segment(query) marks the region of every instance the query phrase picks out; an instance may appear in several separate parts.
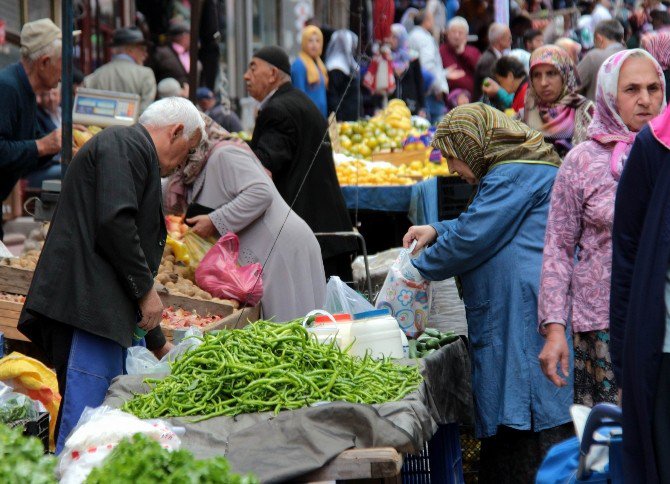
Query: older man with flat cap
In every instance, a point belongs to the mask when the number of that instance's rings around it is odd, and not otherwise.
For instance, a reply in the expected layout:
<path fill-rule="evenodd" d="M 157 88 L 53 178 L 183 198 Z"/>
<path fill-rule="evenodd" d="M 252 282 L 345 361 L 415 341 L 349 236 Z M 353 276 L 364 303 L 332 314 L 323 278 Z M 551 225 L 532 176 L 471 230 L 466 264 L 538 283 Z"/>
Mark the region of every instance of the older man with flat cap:
<path fill-rule="evenodd" d="M 352 231 L 352 226 L 336 175 L 326 120 L 316 106 L 306 95 L 291 85 L 291 66 L 286 52 L 277 46 L 262 47 L 255 53 L 244 76 L 249 94 L 261 103 L 260 109 L 250 145 L 258 158 L 271 174 L 277 188 L 284 199 L 300 217 L 304 219 L 314 232 Z M 352 281 L 351 254 L 356 248 L 355 241 L 330 237 L 320 239 L 325 271 L 327 276 L 338 275 L 345 281 Z"/>
<path fill-rule="evenodd" d="M 140 96 L 140 112 L 144 111 L 155 99 L 157 87 L 156 80 L 153 72 L 150 68 L 143 65 L 147 57 L 147 43 L 141 31 L 135 28 L 121 28 L 114 31 L 112 43 L 113 58 L 110 62 L 100 67 L 93 73 L 84 79 L 84 86 L 89 88 L 136 94 Z"/>
<path fill-rule="evenodd" d="M 24 174 L 37 168 L 50 160 L 52 156 L 61 150 L 61 133 L 59 128 L 44 137 L 37 129 L 36 114 L 37 109 L 36 94 L 55 88 L 59 83 L 61 76 L 61 31 L 50 19 L 41 19 L 24 24 L 20 35 L 21 57 L 19 62 L 8 66 L 0 71 L 0 160 L 0 201 L 8 197 L 16 183 Z M 3 237 L 3 232 L 0 224 L 0 241 Z"/>

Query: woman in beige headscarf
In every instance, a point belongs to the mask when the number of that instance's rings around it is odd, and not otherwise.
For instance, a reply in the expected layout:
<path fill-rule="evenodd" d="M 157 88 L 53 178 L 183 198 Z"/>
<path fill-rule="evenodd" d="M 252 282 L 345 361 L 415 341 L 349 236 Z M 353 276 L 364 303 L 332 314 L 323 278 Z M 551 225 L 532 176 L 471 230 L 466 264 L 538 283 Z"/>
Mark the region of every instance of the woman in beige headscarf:
<path fill-rule="evenodd" d="M 560 160 L 552 146 L 545 142 L 542 134 L 482 103 L 458 106 L 448 113 L 438 127 L 432 144 L 447 158 L 451 172 L 456 172 L 470 184 L 480 184 L 477 193 L 469 207 L 459 218 L 427 226 L 411 227 L 403 242 L 406 247 L 415 239 L 419 248 L 434 243 L 412 262 L 422 276 L 431 281 L 439 281 L 459 275 L 468 324 L 477 437 L 482 439 L 480 482 L 532 482 L 546 450 L 552 444 L 569 437 L 571 433 L 569 407 L 573 399 L 570 388 L 557 388 L 544 377 L 537 356 L 545 341 L 537 330 L 537 296 L 541 270 L 545 228 L 551 191 Z"/>
<path fill-rule="evenodd" d="M 301 317 L 311 310 L 322 308 L 325 301 L 325 276 L 319 243 L 309 227 L 284 201 L 259 161 L 246 143 L 233 137 L 210 118 L 202 113 L 208 137 L 182 168 L 168 180 L 165 203 L 167 211 L 173 213 L 187 213 L 194 232 L 204 237 L 213 236 L 218 237 L 230 232 L 237 234 L 240 242 L 239 264 L 245 265 L 257 262 L 263 265 L 262 277 L 264 292 L 261 303 L 264 318 L 272 318 L 276 321 L 286 321 Z"/>

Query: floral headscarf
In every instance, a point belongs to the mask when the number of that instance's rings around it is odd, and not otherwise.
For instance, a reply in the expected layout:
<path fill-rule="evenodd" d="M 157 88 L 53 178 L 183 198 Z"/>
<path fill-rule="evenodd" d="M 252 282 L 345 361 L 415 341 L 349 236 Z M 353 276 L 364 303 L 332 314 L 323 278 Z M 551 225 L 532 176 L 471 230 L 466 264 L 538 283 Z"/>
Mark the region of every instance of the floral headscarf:
<path fill-rule="evenodd" d="M 166 210 L 170 213 L 185 213 L 187 202 L 186 194 L 189 188 L 192 187 L 205 167 L 209 157 L 216 147 L 225 143 L 239 146 L 251 152 L 250 148 L 244 141 L 234 137 L 226 130 L 204 113 L 200 113 L 205 125 L 205 131 L 208 137 L 202 141 L 193 154 L 189 156 L 184 165 L 169 177 L 166 195 Z"/>
<path fill-rule="evenodd" d="M 519 121 L 510 118 L 498 110 L 479 102 L 460 106 L 451 110 L 438 125 L 432 144 L 434 148 L 440 149 L 445 156 L 457 158 L 467 164 L 478 179 L 486 175 L 493 165 L 502 162 L 541 162 L 559 167 L 562 161 L 551 145 L 545 142 L 542 133 L 534 130 Z"/>
<path fill-rule="evenodd" d="M 546 138 L 551 140 L 568 139 L 572 138 L 575 126 L 576 109 L 589 100 L 577 93 L 578 81 L 574 64 L 568 53 L 562 48 L 552 45 L 547 45 L 537 49 L 531 54 L 530 67 L 531 80 L 527 89 L 523 119 L 530 127 L 542 132 Z M 563 89 L 557 100 L 552 103 L 543 102 L 533 87 L 532 78 L 533 69 L 540 65 L 551 65 L 558 71 L 563 81 Z"/>
<path fill-rule="evenodd" d="M 637 133 L 630 131 L 619 114 L 616 103 L 620 71 L 624 62 L 633 55 L 649 59 L 654 65 L 657 71 L 662 88 L 663 94 L 662 110 L 666 107 L 665 96 L 665 80 L 662 68 L 652 55 L 641 49 L 634 49 L 621 51 L 610 56 L 603 64 L 598 72 L 596 94 L 596 106 L 593 119 L 588 129 L 588 137 L 602 144 L 616 143 L 610 159 L 610 167 L 613 177 L 618 180 Z"/>

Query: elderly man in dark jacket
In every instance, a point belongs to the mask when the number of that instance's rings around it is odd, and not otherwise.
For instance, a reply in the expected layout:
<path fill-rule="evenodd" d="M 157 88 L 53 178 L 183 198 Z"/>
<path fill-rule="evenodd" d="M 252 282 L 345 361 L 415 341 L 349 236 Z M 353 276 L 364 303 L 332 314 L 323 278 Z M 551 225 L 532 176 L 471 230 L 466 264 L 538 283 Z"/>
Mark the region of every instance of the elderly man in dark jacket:
<path fill-rule="evenodd" d="M 280 194 L 299 216 L 304 219 L 314 232 L 352 231 L 352 227 L 336 174 L 327 129 L 327 123 L 316 106 L 304 93 L 293 87 L 291 83 L 289 58 L 284 50 L 270 45 L 255 53 L 244 76 L 249 94 L 261 104 L 250 146 L 271 175 Z M 355 242 L 330 237 L 320 239 L 325 271 L 327 276 L 338 275 L 345 281 L 352 281 L 350 255 L 355 249 Z"/>
<path fill-rule="evenodd" d="M 61 450 L 67 437 L 86 406 L 95 407 L 101 405 L 112 378 L 124 373 L 126 349 L 146 333 L 146 345 L 158 358 L 170 349 L 159 327 L 163 306 L 153 286 L 165 244 L 166 231 L 162 209 L 160 177 L 167 175 L 183 162 L 200 141 L 204 132 L 204 125 L 196 108 L 184 98 L 167 98 L 149 106 L 135 126 L 107 128 L 81 148 L 69 166 L 55 214 L 19 321 L 19 330 L 42 348 L 56 370 L 62 399 L 57 424 L 57 451 Z"/>

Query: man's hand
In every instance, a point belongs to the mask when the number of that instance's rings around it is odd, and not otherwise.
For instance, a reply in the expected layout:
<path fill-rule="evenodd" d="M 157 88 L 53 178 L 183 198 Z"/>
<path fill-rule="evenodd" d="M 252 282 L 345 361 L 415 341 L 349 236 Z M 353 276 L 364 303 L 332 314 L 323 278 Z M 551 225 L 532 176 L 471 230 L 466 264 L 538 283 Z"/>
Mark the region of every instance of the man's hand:
<path fill-rule="evenodd" d="M 482 87 L 482 91 L 490 98 L 495 97 L 498 92 L 500 88 L 499 84 L 491 78 L 486 78 L 483 82 Z"/>
<path fill-rule="evenodd" d="M 156 290 L 152 287 L 139 301 L 139 306 L 142 318 L 142 319 L 137 325 L 142 329 L 148 332 L 158 326 L 162 318 L 163 308 L 162 302 Z"/>
<path fill-rule="evenodd" d="M 569 373 L 569 350 L 565 333 L 565 326 L 559 323 L 551 323 L 546 325 L 547 336 L 545 344 L 539 356 L 542 371 L 548 379 L 558 387 L 562 387 L 567 385 L 567 381 L 559 374 L 557 368 L 560 361 L 561 371 L 565 378 Z"/>
<path fill-rule="evenodd" d="M 218 236 L 218 232 L 216 228 L 208 215 L 201 215 L 187 219 L 186 218 L 186 223 L 192 226 L 191 230 L 196 234 L 203 238 L 207 238 L 211 236 Z"/>
<path fill-rule="evenodd" d="M 457 80 L 463 78 L 466 74 L 464 70 L 460 69 L 455 65 L 446 68 L 446 79 L 449 80 Z"/>
<path fill-rule="evenodd" d="M 157 349 L 152 351 L 156 358 L 160 360 L 161 359 L 171 350 L 175 347 L 174 346 L 171 342 L 166 342 L 165 345 L 160 348 Z"/>
<path fill-rule="evenodd" d="M 424 225 L 422 226 L 412 226 L 408 231 L 403 238 L 403 248 L 409 248 L 415 239 L 417 243 L 413 253 L 415 253 L 437 239 L 437 232 L 431 225 Z"/>
<path fill-rule="evenodd" d="M 61 148 L 61 129 L 57 129 L 42 138 L 36 140 L 36 144 L 39 158 L 40 157 L 48 155 L 53 155 L 59 152 Z"/>

